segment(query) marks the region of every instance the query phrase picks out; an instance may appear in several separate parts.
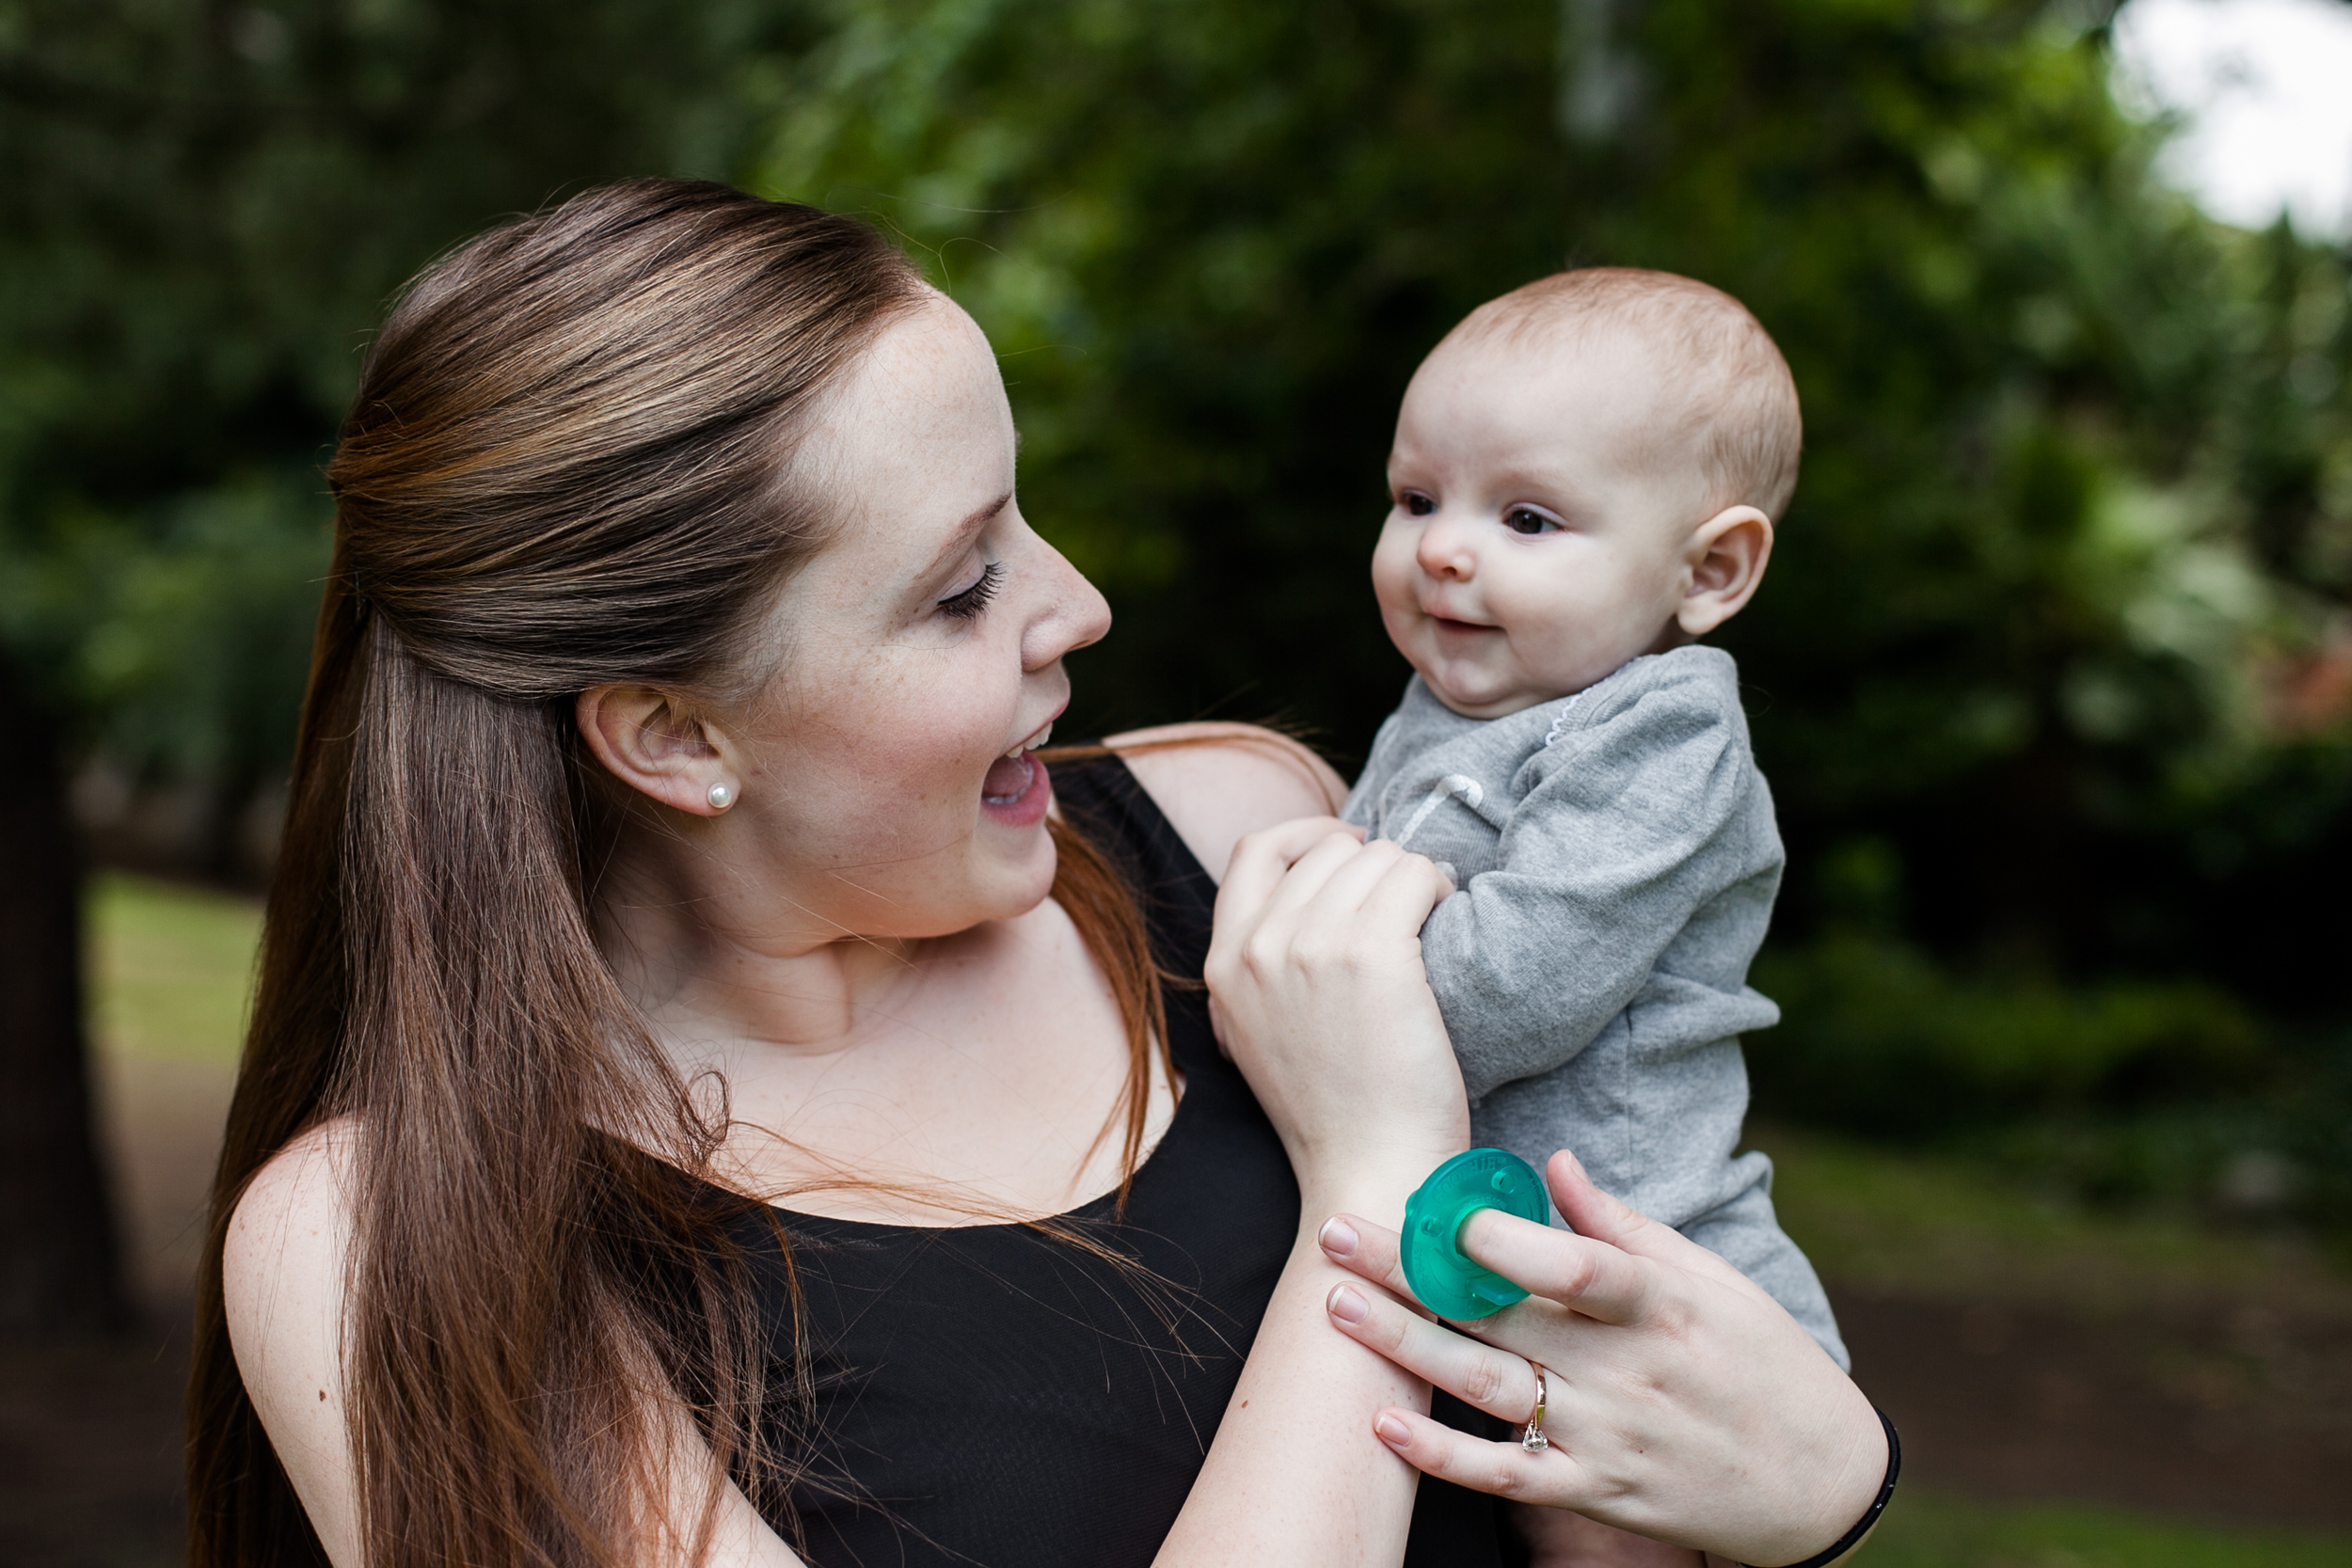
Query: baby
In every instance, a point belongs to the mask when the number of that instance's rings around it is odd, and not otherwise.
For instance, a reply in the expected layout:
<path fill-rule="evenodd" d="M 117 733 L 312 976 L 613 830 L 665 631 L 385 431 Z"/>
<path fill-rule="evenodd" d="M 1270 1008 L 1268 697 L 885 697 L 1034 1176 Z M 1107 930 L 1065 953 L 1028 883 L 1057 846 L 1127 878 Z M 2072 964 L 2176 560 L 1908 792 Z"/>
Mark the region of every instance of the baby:
<path fill-rule="evenodd" d="M 1743 982 L 1766 927 L 1785 859 L 1768 787 L 1754 764 L 1732 657 L 1696 641 L 1735 615 L 1758 588 L 1797 471 L 1802 430 L 1793 380 L 1769 335 L 1740 303 L 1708 285 L 1660 272 L 1597 267 L 1547 277 L 1479 308 L 1429 354 L 1406 392 L 1388 470 L 1392 505 L 1373 559 L 1373 579 L 1389 635 L 1416 670 L 1343 809 L 1346 819 L 1448 865 L 1460 890 L 1437 908 L 1421 937 L 1426 968 L 1462 1063 L 1476 1142 L 1510 1148 L 1538 1167 L 1559 1148 L 1573 1148 L 1598 1185 L 1724 1257 L 1784 1305 L 1842 1367 L 1849 1361 L 1818 1275 L 1774 1219 L 1766 1155 L 1735 1155 L 1749 1091 L 1738 1036 L 1777 1022 L 1776 1006 Z M 1544 1561 L 1695 1560 L 1623 1536 Z M 1567 1514 L 1557 1524 L 1616 1535 Z"/>

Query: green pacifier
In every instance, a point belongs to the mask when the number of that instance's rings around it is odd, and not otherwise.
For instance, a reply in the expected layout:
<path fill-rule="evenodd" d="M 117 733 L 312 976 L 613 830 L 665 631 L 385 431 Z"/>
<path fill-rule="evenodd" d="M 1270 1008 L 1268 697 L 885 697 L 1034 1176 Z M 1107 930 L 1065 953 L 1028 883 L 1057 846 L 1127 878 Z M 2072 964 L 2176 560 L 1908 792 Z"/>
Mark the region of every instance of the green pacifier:
<path fill-rule="evenodd" d="M 1456 1243 L 1461 1227 L 1477 1211 L 1492 1208 L 1538 1224 L 1549 1224 L 1550 1210 L 1540 1177 L 1529 1164 L 1506 1150 L 1492 1148 L 1469 1150 L 1441 1164 L 1406 1202 L 1400 1259 L 1406 1280 L 1422 1304 L 1442 1318 L 1459 1321 L 1482 1318 L 1527 1297 L 1528 1291 L 1464 1256 Z"/>

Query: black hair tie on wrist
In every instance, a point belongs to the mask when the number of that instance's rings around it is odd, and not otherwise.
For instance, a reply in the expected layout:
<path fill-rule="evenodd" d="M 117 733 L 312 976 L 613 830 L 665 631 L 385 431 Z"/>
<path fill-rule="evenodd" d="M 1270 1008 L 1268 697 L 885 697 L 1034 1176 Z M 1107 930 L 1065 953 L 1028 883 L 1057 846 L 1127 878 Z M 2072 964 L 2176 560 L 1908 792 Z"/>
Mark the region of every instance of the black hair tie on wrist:
<path fill-rule="evenodd" d="M 1889 1452 L 1886 1474 L 1874 1500 L 1860 1519 L 1836 1541 L 1824 1550 L 1784 1568 L 1821 1568 L 1851 1550 L 1875 1525 L 1886 1508 L 1896 1487 L 1901 1459 L 1899 1434 L 1890 1418 L 1874 1405 L 1873 1409 L 1884 1428 Z"/>

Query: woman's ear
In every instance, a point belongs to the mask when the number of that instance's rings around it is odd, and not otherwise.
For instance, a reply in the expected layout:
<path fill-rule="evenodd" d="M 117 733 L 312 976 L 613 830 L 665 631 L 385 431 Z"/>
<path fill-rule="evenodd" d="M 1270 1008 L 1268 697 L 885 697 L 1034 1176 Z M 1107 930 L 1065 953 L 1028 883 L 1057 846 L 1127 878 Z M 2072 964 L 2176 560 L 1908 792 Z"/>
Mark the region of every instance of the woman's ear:
<path fill-rule="evenodd" d="M 1756 507 L 1741 504 L 1723 510 L 1695 529 L 1685 549 L 1686 586 L 1684 598 L 1677 610 L 1677 623 L 1683 634 L 1695 639 L 1716 628 L 1744 607 L 1761 582 L 1775 536 L 1771 519 Z"/>
<path fill-rule="evenodd" d="M 699 816 L 715 816 L 727 808 L 739 791 L 739 776 L 723 740 L 710 725 L 688 712 L 674 696 L 645 686 L 622 685 L 593 688 L 577 698 L 576 715 L 579 731 L 597 761 L 618 780 L 666 806 Z"/>

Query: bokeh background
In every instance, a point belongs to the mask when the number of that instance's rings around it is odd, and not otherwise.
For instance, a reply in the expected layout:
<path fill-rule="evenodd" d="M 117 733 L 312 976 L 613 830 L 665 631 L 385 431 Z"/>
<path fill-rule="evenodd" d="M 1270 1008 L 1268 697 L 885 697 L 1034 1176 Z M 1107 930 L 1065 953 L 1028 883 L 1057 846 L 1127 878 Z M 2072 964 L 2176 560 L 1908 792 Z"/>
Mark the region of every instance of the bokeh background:
<path fill-rule="evenodd" d="M 1024 509 L 1113 599 L 1116 633 L 1076 659 L 1071 734 L 1201 716 L 1286 722 L 1350 770 L 1406 673 L 1381 633 L 1365 581 L 1394 405 L 1418 357 L 1479 300 L 1566 263 L 1633 263 L 1688 272 L 1736 293 L 1782 342 L 1804 397 L 1809 450 L 1767 590 L 1729 630 L 1792 859 L 1758 983 L 1787 1013 L 1749 1052 L 1788 1225 L 1831 1276 L 1865 1382 L 1910 1436 L 1912 1483 L 1867 1560 L 1926 1565 L 2352 1563 L 2352 990 L 2342 911 L 2352 863 L 2352 6 L 2337 0 L 0 0 L 0 1559 L 28 1564 L 161 1564 L 176 1557 L 177 1389 L 197 1204 L 228 1088 L 331 514 L 318 471 L 385 300 L 420 264 L 488 223 L 615 176 L 694 174 L 871 217 L 991 333 L 1024 431 Z M 2301 119 L 2254 112 L 2301 83 Z"/>

